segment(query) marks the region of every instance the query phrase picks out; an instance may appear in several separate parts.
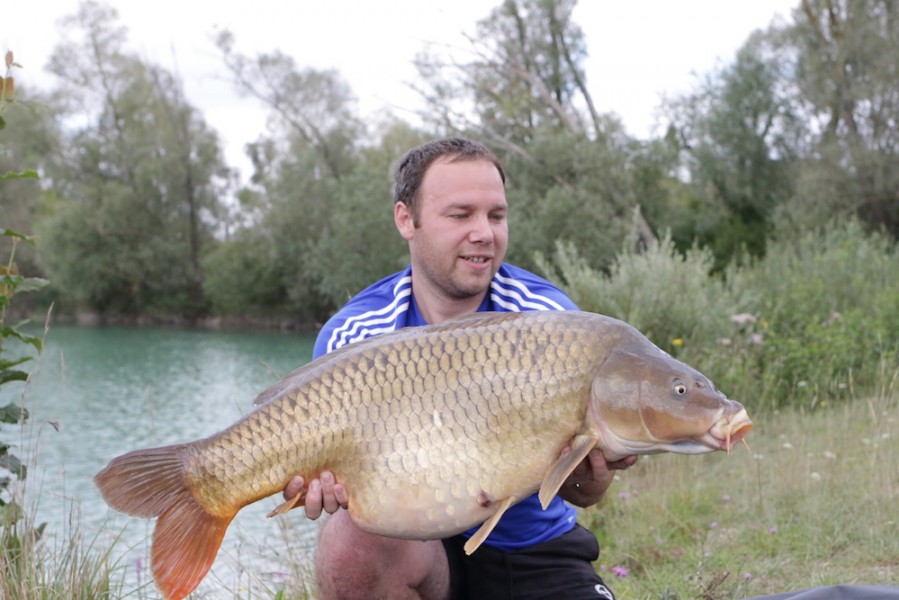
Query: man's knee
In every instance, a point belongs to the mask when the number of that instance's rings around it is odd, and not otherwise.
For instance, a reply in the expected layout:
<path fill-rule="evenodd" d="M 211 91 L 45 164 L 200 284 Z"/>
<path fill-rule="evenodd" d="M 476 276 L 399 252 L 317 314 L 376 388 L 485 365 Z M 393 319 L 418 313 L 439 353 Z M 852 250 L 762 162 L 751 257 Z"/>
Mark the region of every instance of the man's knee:
<path fill-rule="evenodd" d="M 448 595 L 448 567 L 440 542 L 422 542 L 389 538 L 367 533 L 355 526 L 344 511 L 340 511 L 329 518 L 322 528 L 315 560 L 317 585 L 320 599 L 349 600 L 360 598 L 442 598 Z"/>
<path fill-rule="evenodd" d="M 368 598 L 380 574 L 377 552 L 372 552 L 372 540 L 365 539 L 367 535 L 353 525 L 344 511 L 338 511 L 323 524 L 315 557 L 316 576 L 320 598 L 325 599 L 330 598 L 348 600 L 355 598 Z"/>

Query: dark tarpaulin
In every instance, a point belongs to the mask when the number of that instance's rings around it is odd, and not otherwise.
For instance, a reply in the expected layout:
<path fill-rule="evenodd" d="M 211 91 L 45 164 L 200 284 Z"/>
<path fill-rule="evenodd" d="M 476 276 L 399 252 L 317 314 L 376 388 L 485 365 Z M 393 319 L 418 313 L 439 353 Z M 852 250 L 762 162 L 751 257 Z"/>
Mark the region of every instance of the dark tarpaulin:
<path fill-rule="evenodd" d="M 893 586 L 834 585 L 834 586 L 820 587 L 756 597 L 745 599 L 748 600 L 899 600 L 899 587 Z"/>

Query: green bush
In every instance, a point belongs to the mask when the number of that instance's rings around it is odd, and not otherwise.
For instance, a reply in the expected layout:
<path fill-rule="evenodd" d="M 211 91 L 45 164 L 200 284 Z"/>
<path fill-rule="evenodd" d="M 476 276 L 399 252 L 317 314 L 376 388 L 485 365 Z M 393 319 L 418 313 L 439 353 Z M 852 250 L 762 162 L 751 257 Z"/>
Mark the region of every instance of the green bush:
<path fill-rule="evenodd" d="M 587 265 L 572 246 L 559 245 L 551 261 L 539 261 L 549 276 L 557 279 L 581 309 L 606 314 L 631 323 L 666 351 L 703 371 L 726 393 L 750 406 L 775 408 L 791 404 L 813 408 L 822 403 L 848 398 L 861 390 L 872 391 L 899 367 L 899 254 L 894 243 L 883 235 L 867 233 L 857 221 L 833 224 L 798 238 L 772 242 L 766 257 L 748 265 L 729 267 L 722 276 L 712 274 L 713 257 L 709 251 L 695 248 L 681 256 L 668 236 L 641 253 L 625 249 L 606 274 Z"/>
<path fill-rule="evenodd" d="M 255 307 L 261 315 L 284 312 L 284 288 L 277 271 L 270 240 L 247 230 L 239 230 L 229 242 L 218 244 L 203 257 L 202 265 L 205 275 L 203 285 L 204 294 L 209 299 L 214 313 L 220 315 L 243 315 L 250 312 L 249 307 Z"/>
<path fill-rule="evenodd" d="M 733 294 L 722 279 L 710 276 L 714 258 L 709 250 L 695 248 L 680 256 L 669 235 L 640 252 L 627 248 L 619 254 L 606 274 L 596 271 L 583 260 L 573 246 L 558 244 L 552 265 L 540 259 L 543 269 L 562 282 L 567 292 L 581 309 L 615 317 L 632 324 L 660 347 L 675 355 L 696 344 L 713 343 L 730 332 L 730 316 L 741 311 L 746 302 Z"/>
<path fill-rule="evenodd" d="M 758 291 L 748 309 L 758 317 L 763 329 L 764 340 L 758 358 L 758 367 L 774 406 L 787 402 L 804 403 L 812 407 L 820 402 L 849 397 L 854 386 L 869 389 L 880 382 L 884 365 L 896 365 L 899 346 L 899 321 L 896 311 L 899 306 L 899 254 L 894 243 L 884 235 L 865 232 L 859 221 L 835 222 L 817 231 L 811 231 L 798 238 L 773 242 L 765 259 L 748 267 L 731 269 L 730 275 L 740 289 Z"/>

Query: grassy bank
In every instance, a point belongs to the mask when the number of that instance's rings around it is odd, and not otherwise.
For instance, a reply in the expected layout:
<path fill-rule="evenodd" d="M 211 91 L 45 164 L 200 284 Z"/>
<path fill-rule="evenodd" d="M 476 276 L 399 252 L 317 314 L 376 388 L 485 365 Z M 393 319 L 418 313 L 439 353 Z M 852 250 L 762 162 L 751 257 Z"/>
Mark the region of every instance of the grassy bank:
<path fill-rule="evenodd" d="M 838 583 L 879 584 L 899 582 L 899 400 L 899 279 L 899 251 L 894 244 L 851 223 L 774 245 L 765 261 L 732 268 L 724 278 L 710 275 L 710 256 L 698 250 L 681 257 L 666 240 L 640 254 L 624 253 L 610 273 L 599 273 L 562 246 L 548 272 L 556 272 L 580 307 L 628 320 L 671 354 L 699 368 L 748 409 L 757 426 L 747 440 L 752 450 L 694 457 L 667 455 L 645 457 L 621 478 L 601 505 L 582 512 L 582 521 L 596 531 L 604 548 L 597 567 L 622 599 L 685 600 L 725 600 Z M 37 539 L 32 515 L 38 498 L 12 497 L 18 488 L 9 487 L 0 499 L 25 509 L 0 511 L 0 598 L 155 598 L 151 585 L 137 590 L 124 589 L 128 565 L 116 561 L 114 550 L 80 535 L 74 503 L 71 530 L 51 539 Z M 310 579 L 302 561 L 289 561 L 298 567 L 274 585 L 256 583 L 257 567 L 234 569 L 251 583 L 232 594 L 239 599 L 308 599 Z M 283 539 L 271 544 L 275 552 L 297 537 L 286 518 Z"/>
<path fill-rule="evenodd" d="M 728 456 L 721 454 L 692 457 L 665 455 L 642 458 L 637 466 L 622 474 L 605 501 L 582 513 L 582 521 L 598 533 L 602 547 L 599 570 L 622 599 L 731 599 L 839 583 L 894 584 L 899 578 L 899 410 L 894 373 L 890 388 L 879 396 L 812 413 L 792 409 L 755 416 L 756 428 L 747 438 L 752 450 L 741 449 Z"/>
<path fill-rule="evenodd" d="M 689 457 L 665 454 L 642 458 L 634 468 L 622 474 L 602 504 L 581 513 L 581 521 L 596 531 L 603 549 L 597 567 L 621 599 L 658 600 L 725 600 L 838 583 L 893 584 L 899 579 L 899 455 L 896 449 L 899 426 L 899 390 L 894 388 L 881 395 L 810 413 L 792 409 L 755 415 L 756 427 L 747 439 L 752 449 L 739 448 L 733 453 Z M 111 550 L 81 536 L 74 522 L 71 539 L 49 545 L 30 536 L 32 530 L 20 522 L 18 528 L 6 526 L 0 553 L 0 595 L 4 598 L 154 598 L 153 588 L 126 590 L 121 583 L 127 566 L 110 560 Z M 263 585 L 235 590 L 233 597 L 251 600 L 276 597 L 280 600 L 309 599 L 310 575 L 299 564 L 279 591 Z M 276 546 L 296 537 L 288 530 Z M 13 544 L 9 534 L 18 531 Z"/>

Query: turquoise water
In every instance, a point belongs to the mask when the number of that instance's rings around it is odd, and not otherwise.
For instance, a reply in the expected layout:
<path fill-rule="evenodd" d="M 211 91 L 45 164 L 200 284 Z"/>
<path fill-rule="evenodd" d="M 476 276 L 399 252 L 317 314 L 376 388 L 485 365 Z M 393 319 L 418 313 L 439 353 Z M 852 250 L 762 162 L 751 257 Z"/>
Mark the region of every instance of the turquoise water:
<path fill-rule="evenodd" d="M 113 457 L 133 449 L 195 440 L 225 428 L 250 409 L 256 395 L 280 377 L 310 360 L 313 338 L 303 334 L 217 332 L 153 328 L 52 326 L 47 334 L 44 354 L 35 362 L 26 364 L 33 378 L 27 386 L 17 384 L 0 387 L 0 406 L 12 401 L 26 405 L 31 417 L 23 432 L 7 425 L 0 440 L 18 442 L 14 451 L 31 465 L 26 488 L 25 506 L 33 506 L 38 522 L 47 522 L 48 544 L 63 544 L 76 529 L 99 546 L 120 535 L 114 551 L 133 597 L 157 597 L 153 586 L 138 587 L 147 581 L 148 549 L 152 522 L 123 516 L 107 508 L 91 479 Z M 298 556 L 307 561 L 316 526 L 301 518 L 299 512 L 267 521 L 264 515 L 281 500 L 280 495 L 245 508 L 231 526 L 211 575 L 200 588 L 199 598 L 234 598 L 249 588 L 253 598 L 271 597 L 262 590 L 275 590 Z"/>

